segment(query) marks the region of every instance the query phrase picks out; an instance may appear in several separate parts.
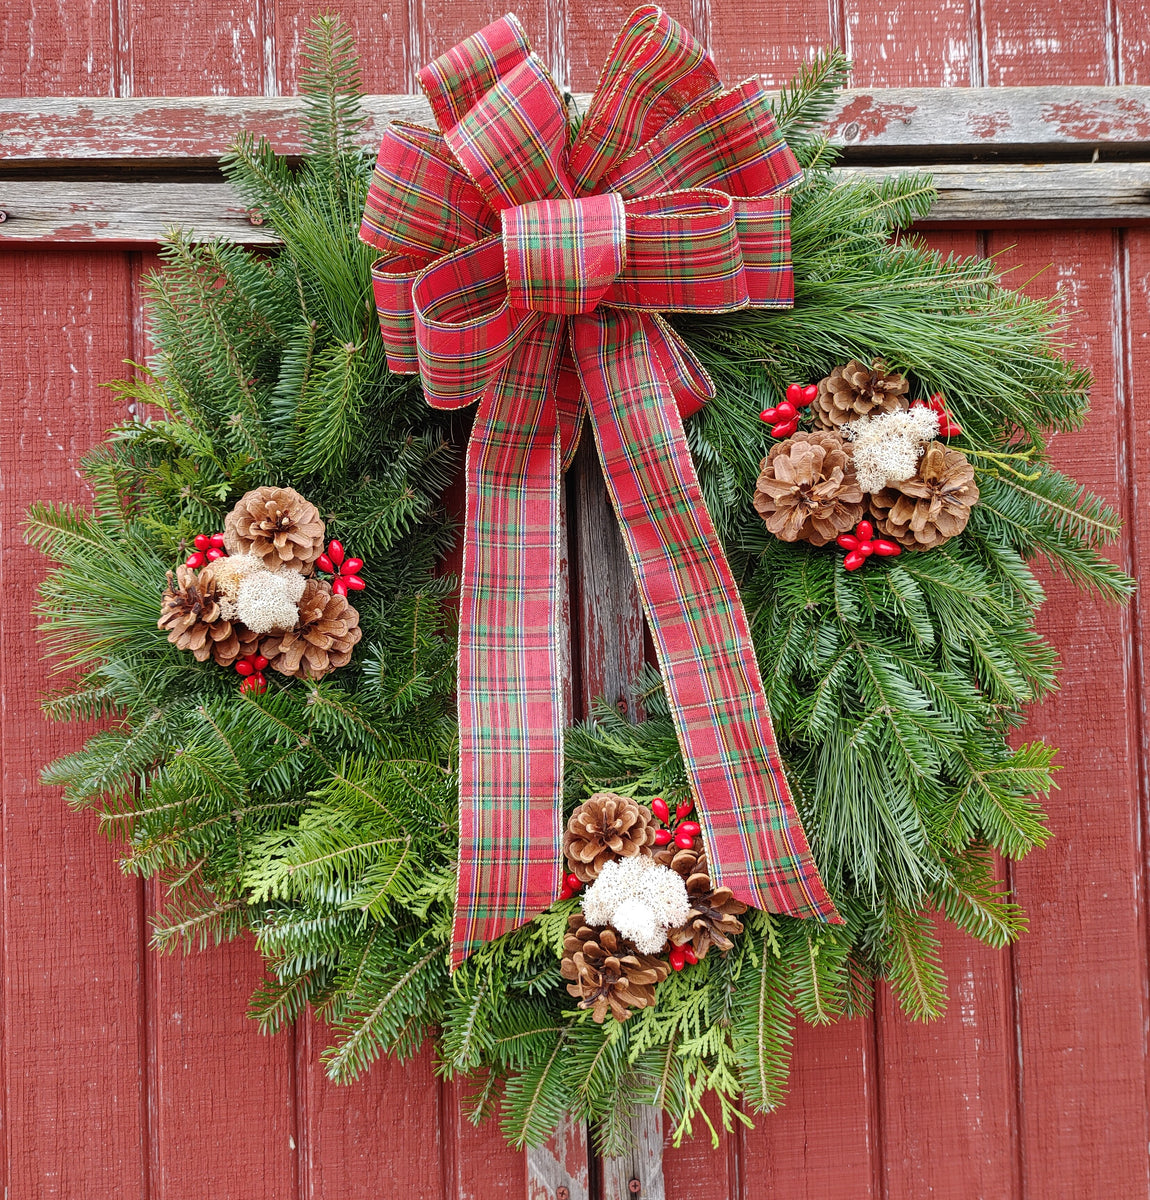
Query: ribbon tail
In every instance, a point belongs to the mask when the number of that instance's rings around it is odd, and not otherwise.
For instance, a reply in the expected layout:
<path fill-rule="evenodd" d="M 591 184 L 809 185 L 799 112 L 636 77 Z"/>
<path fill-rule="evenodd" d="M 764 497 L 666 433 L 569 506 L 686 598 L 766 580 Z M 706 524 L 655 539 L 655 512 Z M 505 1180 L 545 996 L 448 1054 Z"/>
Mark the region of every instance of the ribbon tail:
<path fill-rule="evenodd" d="M 712 878 L 744 902 L 763 910 L 838 923 L 840 919 L 820 878 L 783 773 L 747 621 L 735 583 L 702 497 L 673 393 L 652 350 L 646 314 L 611 309 L 572 318 L 572 341 L 607 483 L 622 528 L 654 640 L 695 801 L 698 805 Z"/>
<path fill-rule="evenodd" d="M 467 453 L 467 506 L 460 611 L 458 706 L 460 733 L 460 852 L 452 954 L 453 969 L 482 944 L 524 924 L 555 901 L 560 887 L 559 847 L 562 833 L 563 683 L 560 672 L 560 444 L 554 388 L 564 341 L 562 316 L 546 316 L 522 341 L 480 400 Z"/>

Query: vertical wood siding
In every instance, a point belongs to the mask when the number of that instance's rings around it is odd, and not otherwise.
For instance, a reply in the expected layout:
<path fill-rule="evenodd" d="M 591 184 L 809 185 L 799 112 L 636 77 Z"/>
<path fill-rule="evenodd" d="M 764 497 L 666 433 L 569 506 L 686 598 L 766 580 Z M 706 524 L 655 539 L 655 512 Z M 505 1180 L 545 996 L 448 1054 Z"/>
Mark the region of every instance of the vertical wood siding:
<path fill-rule="evenodd" d="M 34 497 L 86 501 L 76 462 L 122 413 L 102 383 L 147 352 L 138 281 L 155 257 L 116 249 L 26 249 L 0 248 L 0 307 L 7 347 L 0 379 L 0 648 L 3 892 L 0 925 L 0 1181 L 10 1199 L 122 1197 L 161 1200 L 354 1200 L 360 1198 L 519 1200 L 527 1193 L 524 1158 L 463 1119 L 458 1088 L 438 1081 L 428 1051 L 404 1065 L 381 1061 L 361 1084 L 336 1089 L 318 1064 L 325 1033 L 308 1018 L 279 1038 L 263 1038 L 243 1012 L 260 967 L 249 942 L 163 960 L 145 950 L 156 888 L 125 877 L 90 815 L 73 813 L 35 782 L 40 765 L 79 743 L 80 729 L 45 724 L 37 713 L 38 657 L 25 600 L 43 565 L 20 541 L 21 512 Z M 950 932 L 943 939 L 952 997 L 947 1018 L 927 1027 L 906 1022 L 880 987 L 873 1018 L 797 1033 L 790 1102 L 778 1113 L 711 1146 L 703 1136 L 665 1154 L 667 1196 L 673 1200 L 920 1200 L 1040 1200 L 1148 1197 L 1146 877 L 1147 666 L 1142 653 L 1145 599 L 1123 614 L 1082 599 L 1056 579 L 1042 621 L 1066 662 L 1062 690 L 1029 729 L 1064 747 L 1049 848 L 1011 870 L 1032 930 L 1015 948 L 997 953 Z M 755 72 L 778 84 L 820 44 L 845 46 L 859 86 L 1150 83 L 1150 5 L 1140 0 L 673 0 L 666 7 L 709 44 L 729 81 Z M 301 39 L 315 6 L 296 0 L 9 0 L 0 16 L 0 92 L 10 95 L 281 94 L 297 89 Z M 1094 413 L 1085 433 L 1058 439 L 1060 460 L 1122 510 L 1129 523 L 1117 556 L 1133 571 L 1150 531 L 1145 511 L 1150 415 L 1140 382 L 1150 377 L 1150 231 L 970 232 L 932 234 L 941 249 L 998 255 L 1033 292 L 1059 291 L 1074 312 L 1077 356 L 1095 370 Z M 505 9 L 477 0 L 336 3 L 357 30 L 368 91 L 409 91 L 420 64 Z M 525 0 L 515 7 L 557 74 L 577 90 L 591 90 L 613 34 L 632 4 L 592 0 Z M 601 659 L 585 663 L 584 689 L 611 683 Z"/>

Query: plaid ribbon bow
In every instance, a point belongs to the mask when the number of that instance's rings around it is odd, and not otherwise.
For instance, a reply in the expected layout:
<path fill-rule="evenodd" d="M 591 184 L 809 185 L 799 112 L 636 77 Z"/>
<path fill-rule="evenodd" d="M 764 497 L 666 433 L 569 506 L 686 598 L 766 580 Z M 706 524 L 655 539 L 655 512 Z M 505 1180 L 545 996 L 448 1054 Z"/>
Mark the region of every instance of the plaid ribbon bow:
<path fill-rule="evenodd" d="M 447 410 L 478 402 L 466 463 L 467 499 L 459 643 L 460 856 L 452 964 L 551 905 L 559 890 L 563 719 L 559 645 L 559 483 L 587 413 L 650 624 L 697 806 L 713 878 L 751 906 L 837 922 L 786 787 L 743 607 L 702 497 L 682 421 L 714 393 L 706 371 L 658 313 L 789 307 L 793 301 L 787 187 L 800 177 L 799 165 L 775 127 L 764 90 L 754 80 L 724 91 L 708 53 L 658 7 L 634 11 L 616 40 L 585 118 L 575 133 L 561 94 L 513 15 L 499 19 L 440 57 L 419 74 L 440 132 L 398 123 L 385 132 L 360 233 L 382 252 L 372 276 L 390 369 L 420 374 L 428 403 Z"/>

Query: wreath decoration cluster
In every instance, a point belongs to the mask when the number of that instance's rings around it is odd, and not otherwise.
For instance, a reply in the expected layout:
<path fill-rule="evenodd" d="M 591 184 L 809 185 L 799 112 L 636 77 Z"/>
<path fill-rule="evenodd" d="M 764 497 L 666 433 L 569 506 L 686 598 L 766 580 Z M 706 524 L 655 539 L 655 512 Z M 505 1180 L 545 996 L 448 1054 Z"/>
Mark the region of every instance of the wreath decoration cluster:
<path fill-rule="evenodd" d="M 1089 377 L 1062 358 L 1058 308 L 1003 288 L 992 260 L 946 257 L 895 235 L 931 207 L 930 179 L 910 174 L 879 183 L 831 175 L 834 151 L 817 129 L 848 69 L 838 53 L 822 55 L 776 98 L 775 119 L 806 173 L 793 198 L 794 310 L 672 319 L 713 377 L 719 393 L 686 427 L 705 497 L 740 583 L 782 753 L 812 848 L 843 925 L 822 925 L 751 910 L 710 888 L 682 760 L 656 671 L 638 683 L 647 719 L 631 724 L 607 706 L 567 733 L 565 896 L 548 911 L 449 970 L 457 831 L 453 579 L 439 567 L 456 534 L 443 495 L 460 466 L 460 419 L 428 409 L 412 377 L 389 374 L 376 327 L 368 249 L 356 238 L 372 165 L 359 148 L 358 65 L 348 29 L 324 17 L 309 37 L 304 158 L 296 165 L 245 135 L 225 160 L 226 175 L 283 241 L 272 255 L 174 234 L 149 285 L 155 360 L 115 386 L 136 414 L 84 460 L 93 509 L 42 502 L 29 511 L 28 538 L 55 562 L 41 589 L 41 629 L 62 681 L 43 703 L 50 717 L 105 725 L 42 775 L 125 844 L 124 870 L 162 878 L 168 899 L 152 935 L 157 948 L 196 947 L 251 931 L 269 969 L 251 1013 L 274 1031 L 312 1004 L 333 1031 L 325 1066 L 334 1080 L 352 1080 L 382 1054 L 411 1055 L 432 1035 L 440 1072 L 472 1077 L 474 1119 L 499 1109 L 506 1138 L 518 1146 L 544 1140 L 565 1110 L 593 1122 L 602 1152 L 624 1148 L 634 1105 L 659 1104 L 685 1136 L 712 1095 L 723 1126 L 782 1103 L 793 1021 L 821 1024 L 867 1011 L 876 979 L 887 979 L 910 1018 L 936 1017 L 946 1002 L 934 914 L 994 947 L 1018 937 L 1026 921 L 995 872 L 996 855 L 1019 859 L 1047 838 L 1040 798 L 1052 787 L 1054 747 L 1007 740 L 1056 681 L 1056 653 L 1034 629 L 1044 590 L 1027 563 L 1039 557 L 1080 586 L 1121 603 L 1132 583 L 1101 551 L 1119 532 L 1116 514 L 1048 462 L 1048 435 L 1083 425 Z"/>

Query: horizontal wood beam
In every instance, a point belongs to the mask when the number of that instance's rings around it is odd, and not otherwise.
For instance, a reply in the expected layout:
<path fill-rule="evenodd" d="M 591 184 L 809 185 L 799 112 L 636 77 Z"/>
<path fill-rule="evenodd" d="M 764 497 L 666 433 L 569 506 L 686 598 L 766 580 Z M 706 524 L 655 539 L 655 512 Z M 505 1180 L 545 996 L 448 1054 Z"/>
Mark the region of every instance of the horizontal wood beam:
<path fill-rule="evenodd" d="M 219 237 L 250 245 L 275 245 L 278 239 L 257 213 L 251 213 L 227 182 L 166 182 L 0 179 L 0 242 L 115 243 L 158 243 L 174 227 L 189 229 L 200 239 Z M 1027 166 L 1009 164 L 951 165 L 931 168 L 940 195 L 925 224 L 975 224 L 981 227 L 1071 221 L 1107 225 L 1128 225 L 1150 221 L 1150 162 L 1055 164 Z M 838 177 L 863 176 L 880 179 L 898 172 L 880 167 L 847 167 L 833 172 Z"/>
<path fill-rule="evenodd" d="M 1037 150 L 1087 152 L 1097 147 L 1121 147 L 1126 154 L 1150 147 L 1150 86 L 854 89 L 843 91 L 827 125 L 834 141 L 850 150 L 913 157 L 945 148 L 950 153 L 1016 155 Z M 298 154 L 302 146 L 300 97 L 210 97 L 124 99 L 77 97 L 0 99 L 0 167 L 33 167 L 64 160 L 73 163 L 212 163 L 227 149 L 241 128 L 266 137 L 281 153 Z M 365 147 L 375 146 L 385 125 L 398 119 L 430 124 L 430 111 L 423 96 L 377 95 L 363 99 L 368 119 L 361 139 Z M 576 96 L 576 104 L 585 111 L 589 96 Z"/>

